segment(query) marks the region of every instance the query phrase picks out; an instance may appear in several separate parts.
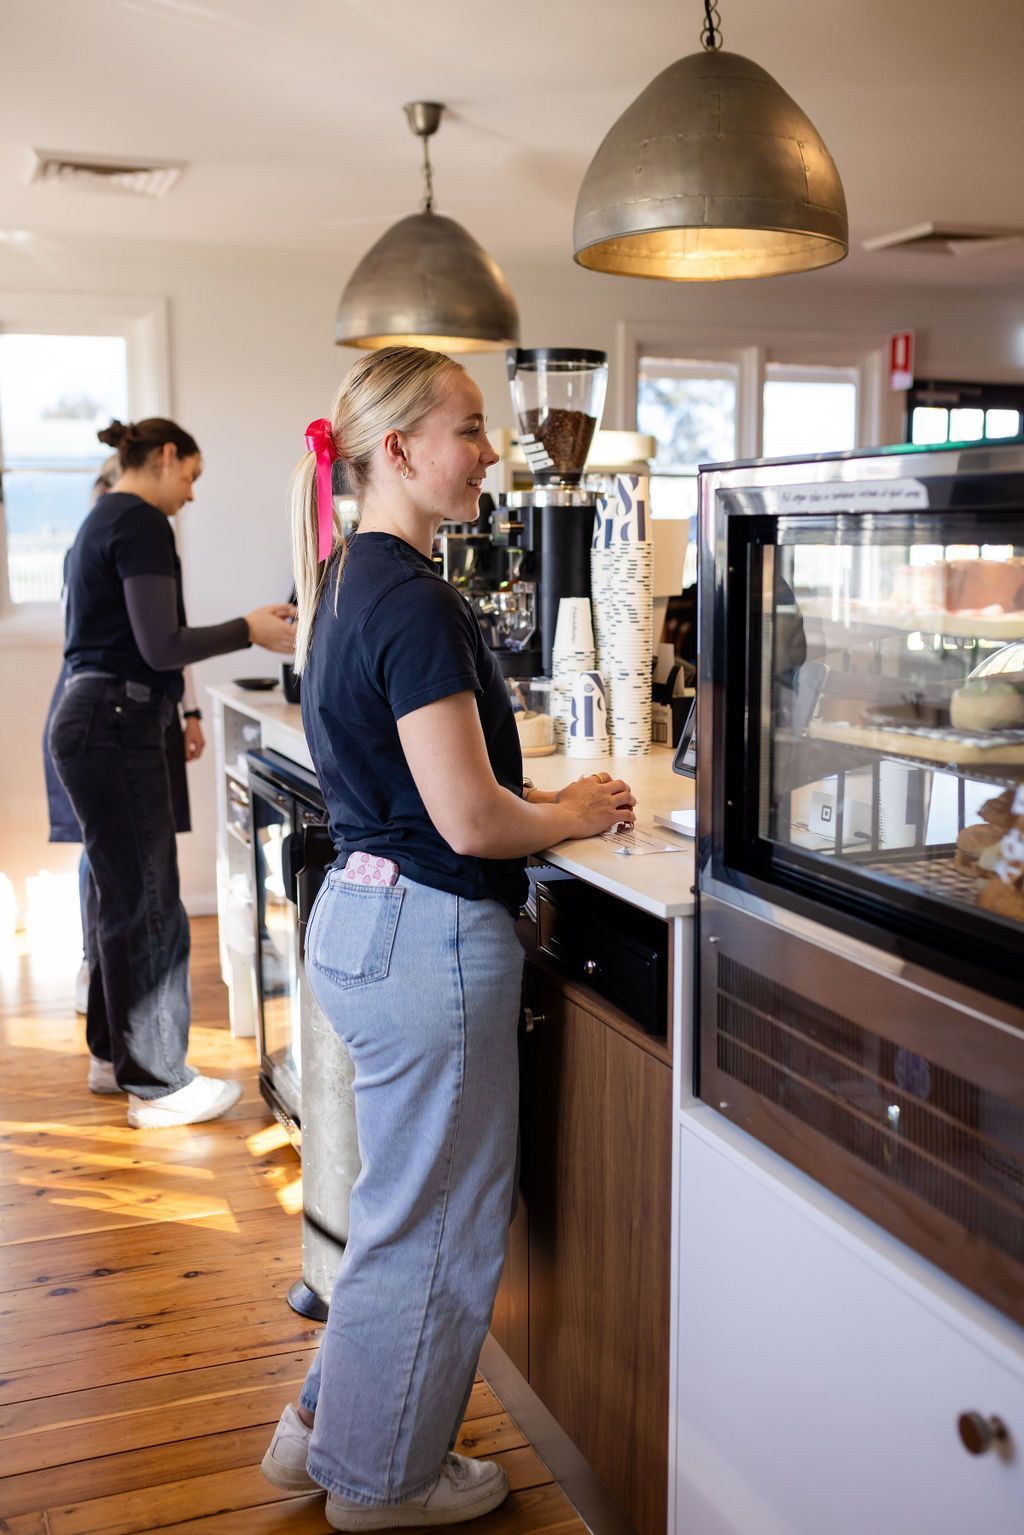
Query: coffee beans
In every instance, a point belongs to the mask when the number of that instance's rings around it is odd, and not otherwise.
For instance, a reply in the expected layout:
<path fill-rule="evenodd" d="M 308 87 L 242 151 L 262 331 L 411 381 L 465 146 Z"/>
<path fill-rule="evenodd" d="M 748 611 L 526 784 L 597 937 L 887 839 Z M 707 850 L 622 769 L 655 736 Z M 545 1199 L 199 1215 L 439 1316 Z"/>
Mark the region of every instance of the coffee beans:
<path fill-rule="evenodd" d="M 578 474 L 584 466 L 596 426 L 596 417 L 581 411 L 552 408 L 544 412 L 536 409 L 525 412 L 521 418 L 523 447 L 531 470 L 535 473 Z"/>

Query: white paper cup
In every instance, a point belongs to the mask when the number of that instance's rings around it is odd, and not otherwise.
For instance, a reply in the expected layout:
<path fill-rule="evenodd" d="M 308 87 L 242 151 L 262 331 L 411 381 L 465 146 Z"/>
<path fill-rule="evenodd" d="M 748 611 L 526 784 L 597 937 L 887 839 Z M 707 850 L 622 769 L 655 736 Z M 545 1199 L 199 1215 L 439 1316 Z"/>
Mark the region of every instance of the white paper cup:
<path fill-rule="evenodd" d="M 561 598 L 559 604 L 555 632 L 553 639 L 553 651 L 593 651 L 594 639 L 590 598 Z"/>
<path fill-rule="evenodd" d="M 608 750 L 608 732 L 607 701 L 604 682 L 599 671 L 588 670 L 578 673 L 573 686 L 570 716 L 566 739 L 567 754 L 571 757 L 592 757 L 606 755 Z"/>

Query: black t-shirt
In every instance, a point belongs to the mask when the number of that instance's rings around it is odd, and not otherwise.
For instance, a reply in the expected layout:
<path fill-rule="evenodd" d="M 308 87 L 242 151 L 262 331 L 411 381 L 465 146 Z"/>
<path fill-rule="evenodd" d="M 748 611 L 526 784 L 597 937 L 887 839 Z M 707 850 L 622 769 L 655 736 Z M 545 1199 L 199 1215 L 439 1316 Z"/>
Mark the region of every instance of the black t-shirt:
<path fill-rule="evenodd" d="M 301 694 L 304 729 L 329 814 L 331 835 L 342 867 L 351 851 L 361 850 L 393 859 L 403 874 L 419 883 L 472 899 L 493 898 L 517 912 L 526 894 L 525 859 L 494 860 L 457 855 L 432 824 L 404 756 L 396 724 L 402 716 L 439 699 L 469 690 L 475 693 L 488 756 L 497 781 L 518 796 L 522 788 L 522 761 L 518 735 L 504 680 L 467 602 L 437 571 L 431 561 L 396 536 L 368 531 L 351 539 L 335 614 L 333 610 L 334 570 L 329 574 L 316 618 Z"/>
<path fill-rule="evenodd" d="M 132 494 L 110 493 L 101 497 L 83 522 L 71 550 L 67 568 L 67 596 L 65 630 L 65 656 L 72 671 L 96 668 L 160 689 L 177 702 L 183 695 L 183 671 L 157 671 L 146 664 L 135 640 L 125 600 L 123 584 L 127 577 L 142 575 L 170 575 L 175 579 L 179 626 L 186 624 L 180 566 L 168 517 L 151 504 Z"/>

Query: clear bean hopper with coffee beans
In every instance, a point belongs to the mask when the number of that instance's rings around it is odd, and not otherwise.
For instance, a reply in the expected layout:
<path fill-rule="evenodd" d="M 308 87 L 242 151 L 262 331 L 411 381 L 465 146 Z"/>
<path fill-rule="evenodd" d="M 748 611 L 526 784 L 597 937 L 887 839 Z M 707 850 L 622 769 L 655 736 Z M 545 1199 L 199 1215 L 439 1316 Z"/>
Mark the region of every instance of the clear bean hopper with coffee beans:
<path fill-rule="evenodd" d="M 534 483 L 534 488 L 502 498 L 492 523 L 492 536 L 523 552 L 524 566 L 536 585 L 536 628 L 530 645 L 504 668 L 512 676 L 550 675 L 552 647 L 559 601 L 564 597 L 590 597 L 590 553 L 596 498 L 594 492 L 581 488 L 581 480 L 593 439 L 601 419 L 607 385 L 608 361 L 606 352 L 577 348 L 508 349 L 507 365 L 519 436 Z"/>

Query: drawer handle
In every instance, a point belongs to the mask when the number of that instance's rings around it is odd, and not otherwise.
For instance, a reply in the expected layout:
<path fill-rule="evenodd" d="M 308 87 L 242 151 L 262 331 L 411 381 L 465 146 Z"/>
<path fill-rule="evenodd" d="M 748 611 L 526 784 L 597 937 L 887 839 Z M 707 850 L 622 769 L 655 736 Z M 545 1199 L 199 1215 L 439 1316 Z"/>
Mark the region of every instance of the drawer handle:
<path fill-rule="evenodd" d="M 969 1411 L 961 1414 L 958 1420 L 959 1435 L 966 1450 L 973 1455 L 982 1455 L 997 1445 L 1005 1445 L 1010 1438 L 1006 1426 L 1000 1418 L 994 1415 L 987 1417 L 977 1411 Z"/>
<path fill-rule="evenodd" d="M 583 969 L 585 974 L 589 977 L 594 976 L 598 970 L 598 963 L 591 959 L 584 961 Z"/>
<path fill-rule="evenodd" d="M 525 1032 L 529 1033 L 534 1031 L 536 1024 L 543 1024 L 547 1021 L 545 1015 L 541 1014 L 536 1014 L 529 1008 L 524 1008 L 523 1012 L 525 1024 Z"/>

